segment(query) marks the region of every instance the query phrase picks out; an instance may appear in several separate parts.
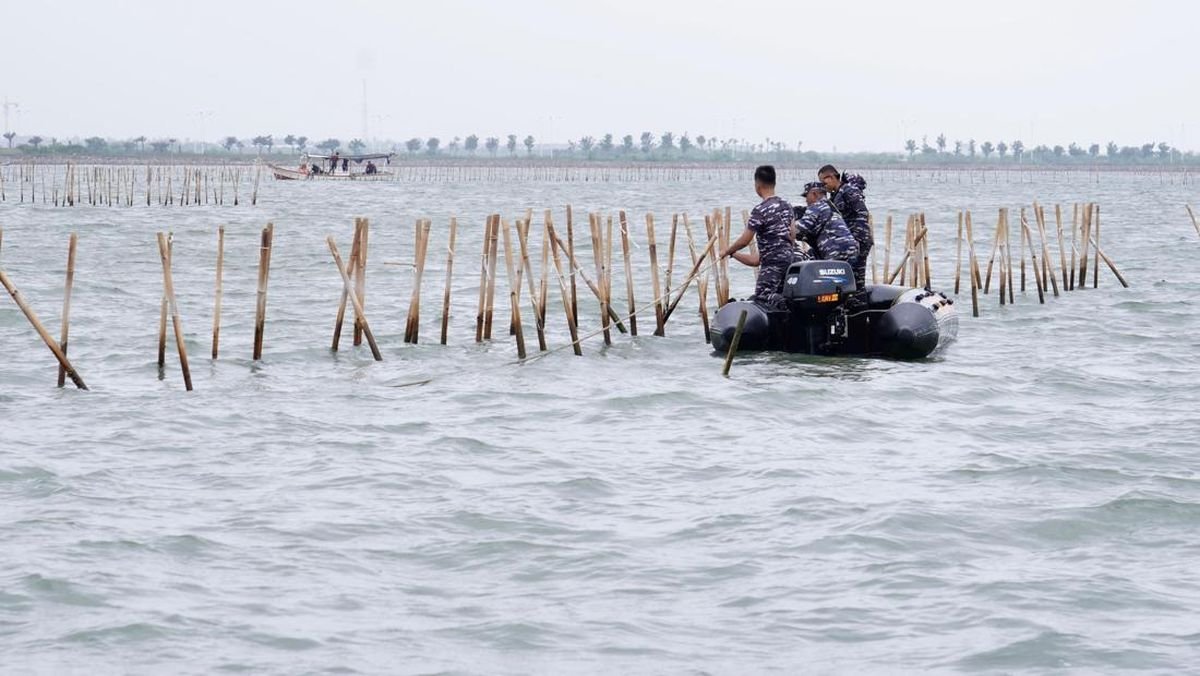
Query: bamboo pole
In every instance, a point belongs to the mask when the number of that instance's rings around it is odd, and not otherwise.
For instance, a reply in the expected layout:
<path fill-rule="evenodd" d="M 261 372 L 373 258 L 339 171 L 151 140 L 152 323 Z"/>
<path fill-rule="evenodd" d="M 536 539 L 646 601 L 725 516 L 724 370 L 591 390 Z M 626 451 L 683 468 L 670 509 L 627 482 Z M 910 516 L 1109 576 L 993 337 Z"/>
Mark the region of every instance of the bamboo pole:
<path fill-rule="evenodd" d="M 887 271 L 891 269 L 890 264 L 890 260 L 893 224 L 893 217 L 889 213 L 885 225 L 885 244 L 884 263 L 883 274 L 887 276 Z"/>
<path fill-rule="evenodd" d="M 733 360 L 738 348 L 748 314 L 748 310 L 743 309 L 740 314 L 736 325 L 734 334 L 727 352 L 722 369 L 722 376 L 728 377 Z"/>
<path fill-rule="evenodd" d="M 573 223 L 573 213 L 571 205 L 569 203 L 566 207 L 567 255 L 573 271 L 576 268 L 574 250 Z M 578 326 L 578 307 L 577 284 L 575 274 L 573 273 L 569 276 L 570 290 L 570 295 L 572 314 L 574 321 Z"/>
<path fill-rule="evenodd" d="M 405 333 L 404 342 L 415 344 L 419 342 L 419 334 L 420 292 L 431 224 L 429 220 L 419 219 L 417 223 L 414 252 L 414 275 L 413 288 L 410 301 Z"/>
<path fill-rule="evenodd" d="M 887 279 L 887 284 L 892 284 L 893 281 L 904 272 L 909 261 L 913 256 L 916 246 L 920 244 L 924 239 L 928 229 L 923 229 L 917 236 L 913 238 L 911 245 L 906 246 L 906 251 L 904 256 L 897 267 Z"/>
<path fill-rule="evenodd" d="M 544 332 L 548 307 L 549 258 L 552 245 L 546 234 L 547 230 L 544 224 L 541 240 L 541 276 L 539 284 L 539 322 Z M 546 209 L 544 215 L 546 224 L 551 222 L 551 209 Z"/>
<path fill-rule="evenodd" d="M 1118 270 L 1111 258 L 1104 253 L 1097 245 L 1096 248 L 1099 253 L 1099 255 L 1117 278 L 1124 288 L 1128 288 L 1130 286 Z"/>
<path fill-rule="evenodd" d="M 707 293 L 707 272 L 701 276 L 697 285 L 698 303 L 698 310 L 706 343 L 710 343 L 709 324 L 706 301 Z M 693 266 L 698 268 L 700 264 L 695 246 L 694 239 L 686 212 L 683 216 L 684 227 L 688 242 L 689 253 Z"/>
<path fill-rule="evenodd" d="M 70 305 L 73 286 L 77 241 L 77 234 L 73 232 L 70 236 L 68 256 L 61 322 L 61 331 L 59 345 L 62 352 L 66 356 L 68 349 Z M 58 387 L 65 387 L 66 369 L 60 362 L 58 374 Z"/>
<path fill-rule="evenodd" d="M 926 291 L 931 290 L 931 267 L 928 246 L 928 238 L 924 238 L 921 243 L 923 262 L 923 285 Z M 926 221 L 924 212 L 919 213 L 919 225 L 923 233 L 926 231 Z"/>
<path fill-rule="evenodd" d="M 1035 204 L 1035 208 L 1036 222 L 1038 230 L 1043 262 L 1043 291 L 1047 279 L 1050 283 L 1055 297 L 1059 297 L 1058 273 L 1054 270 L 1048 242 L 1048 236 L 1046 232 L 1046 225 L 1044 208 L 1039 205 Z"/>
<path fill-rule="evenodd" d="M 993 266 L 997 254 L 1000 249 L 1000 240 L 1002 233 L 1003 208 L 998 212 L 997 223 L 993 238 L 993 247 L 989 257 L 983 282 L 983 292 L 985 295 L 989 293 L 992 276 Z"/>
<path fill-rule="evenodd" d="M 225 232 L 225 228 L 222 224 L 218 230 L 218 239 L 213 319 L 212 350 L 211 355 L 214 360 L 218 358 L 222 295 L 223 275 L 223 259 Z"/>
<path fill-rule="evenodd" d="M 1025 251 L 1025 230 L 1027 227 L 1027 220 L 1024 206 L 1020 207 L 1021 231 L 1018 235 L 1019 267 L 1020 291 L 1025 294 L 1026 288 L 1025 263 L 1026 262 Z M 1032 256 L 1032 249 L 1030 253 Z"/>
<path fill-rule="evenodd" d="M 637 320 L 633 279 L 632 274 L 628 226 L 625 212 L 623 210 L 618 212 L 619 223 L 622 243 L 622 248 L 624 263 L 624 268 L 629 310 L 630 336 L 637 336 Z M 684 217 L 686 225 L 686 213 Z"/>
<path fill-rule="evenodd" d="M 571 256 L 566 244 L 561 239 L 555 239 L 554 242 L 557 247 L 567 254 L 573 271 L 572 278 L 577 275 L 582 278 L 586 285 L 596 298 L 600 301 L 601 293 L 599 287 L 593 282 L 582 268 L 576 259 Z M 608 315 L 621 333 L 626 333 L 627 331 L 620 316 L 610 306 L 608 309 Z"/>
<path fill-rule="evenodd" d="M 589 213 L 589 231 L 591 239 L 597 282 L 600 292 L 598 296 L 602 330 L 605 345 L 612 346 L 607 301 L 605 294 L 604 249 L 599 214 Z"/>
<path fill-rule="evenodd" d="M 478 301 L 476 323 L 476 343 L 483 342 L 483 333 L 488 273 L 488 256 L 490 239 L 494 220 L 499 217 L 495 215 L 489 215 L 486 220 L 481 255 L 480 280 L 478 292 Z"/>
<path fill-rule="evenodd" d="M 452 216 L 450 223 L 449 241 L 447 248 L 446 279 L 443 300 L 442 317 L 440 337 L 440 345 L 446 345 L 448 337 L 448 328 L 452 283 L 452 274 L 457 225 L 456 218 Z"/>
<path fill-rule="evenodd" d="M 568 285 L 563 273 L 559 252 L 559 242 L 548 212 L 545 226 L 547 235 L 550 239 L 554 264 L 559 282 L 560 292 L 568 325 L 574 353 L 578 356 L 582 356 L 582 351 L 579 339 L 577 327 L 574 318 L 573 310 L 570 300 L 570 293 Z"/>
<path fill-rule="evenodd" d="M 663 324 L 667 322 L 686 292 L 689 285 L 696 277 L 704 260 L 715 247 L 719 239 L 719 233 L 714 233 L 695 262 L 692 269 L 680 287 L 674 301 L 672 300 L 664 313 Z"/>
<path fill-rule="evenodd" d="M 362 321 L 363 331 L 375 361 L 382 361 L 382 357 L 366 318 L 364 310 L 359 298 L 354 290 L 352 282 L 342 261 L 333 236 L 329 235 L 326 240 L 343 283 L 343 290 L 350 298 L 355 313 Z"/>
<path fill-rule="evenodd" d="M 504 250 L 507 276 L 509 286 L 510 324 L 513 328 L 519 360 L 523 360 L 527 357 L 520 314 L 520 306 L 518 294 L 520 287 L 520 280 L 517 276 L 513 256 L 513 248 L 511 238 L 511 227 L 509 221 L 502 221 Z"/>
<path fill-rule="evenodd" d="M 158 342 L 157 364 L 160 371 L 165 368 L 166 346 L 167 338 L 168 301 L 165 290 L 160 301 L 160 314 Z M 173 233 L 168 233 L 167 239 L 168 251 L 169 253 L 173 245 Z M 162 375 L 160 372 L 160 379 Z"/>
<path fill-rule="evenodd" d="M 1062 278 L 1062 288 L 1064 292 L 1068 291 L 1068 268 L 1065 250 L 1065 243 L 1063 233 L 1063 223 L 1061 205 L 1056 203 L 1055 207 L 1055 211 L 1057 234 L 1060 258 L 1060 271 Z"/>
<path fill-rule="evenodd" d="M 67 357 L 58 344 L 42 324 L 33 310 L 26 302 L 22 295 L 4 271 L 0 268 L 0 284 L 4 287 L 43 341 L 51 351 L 60 365 L 78 389 L 85 390 L 89 389 L 69 361 Z"/>
<path fill-rule="evenodd" d="M 355 270 L 353 274 L 356 287 L 356 291 L 360 304 L 365 308 L 365 296 L 366 290 L 365 281 L 369 236 L 369 220 L 363 216 L 360 220 L 358 255 L 355 261 Z M 353 332 L 353 345 L 358 346 L 362 344 L 362 330 L 360 318 L 356 315 Z"/>
<path fill-rule="evenodd" d="M 523 275 L 529 288 L 529 298 L 534 317 L 535 329 L 539 347 L 539 351 L 547 351 L 544 328 L 544 323 L 541 297 L 535 284 L 532 268 L 528 253 L 529 246 L 528 239 L 531 226 L 531 212 L 527 212 L 528 218 L 524 221 L 524 228 L 518 228 L 518 236 L 519 250 L 521 259 L 520 263 Z"/>
<path fill-rule="evenodd" d="M 335 320 L 335 325 L 331 348 L 334 352 L 338 351 L 348 302 L 350 294 L 344 291 L 341 295 Z M 362 218 L 356 217 L 350 257 L 348 263 L 349 273 L 352 277 L 357 270 L 357 263 L 360 251 L 362 228 Z"/>
<path fill-rule="evenodd" d="M 1022 251 L 1024 251 L 1024 244 L 1028 244 L 1031 265 L 1040 304 L 1045 304 L 1044 288 L 1041 277 L 1041 270 L 1039 266 L 1036 251 L 1033 244 L 1029 225 L 1023 207 L 1020 214 L 1021 220 L 1021 238 L 1023 242 Z"/>
<path fill-rule="evenodd" d="M 1100 218 L 1100 204 L 1094 205 L 1094 219 L 1095 223 L 1094 246 L 1095 250 L 1092 279 L 1093 283 L 1093 289 L 1098 288 L 1099 266 L 1100 258 L 1099 254 L 1100 232 L 1101 219 Z"/>
<path fill-rule="evenodd" d="M 1005 209 L 1001 207 L 997 228 L 997 237 L 999 257 L 999 302 L 1002 307 L 1007 304 L 1007 291 L 1006 287 L 1007 277 L 1005 273 L 1005 249 L 1007 242 L 1005 215 Z"/>
<path fill-rule="evenodd" d="M 648 247 L 651 269 L 652 288 L 655 299 L 655 305 L 656 327 L 654 335 L 663 336 L 665 332 L 664 328 L 663 305 L 661 299 L 661 292 L 657 254 L 657 247 L 654 229 L 654 220 L 652 214 L 646 213 L 646 222 Z"/>
<path fill-rule="evenodd" d="M 973 243 L 973 230 L 971 214 L 969 210 L 965 213 L 965 223 L 968 246 L 969 274 L 971 290 L 972 310 L 973 317 L 979 317 L 978 291 L 980 280 L 979 267 Z"/>
<path fill-rule="evenodd" d="M 1069 290 L 1075 290 L 1077 270 L 1076 260 L 1077 250 L 1077 233 L 1079 229 L 1080 213 L 1079 205 L 1077 202 L 1073 207 L 1071 235 L 1070 277 L 1069 282 Z"/>
<path fill-rule="evenodd" d="M 1196 230 L 1198 235 L 1200 235 L 1200 222 L 1198 222 L 1197 218 L 1190 204 L 1185 204 L 1186 209 L 1192 222 L 1194 227 Z"/>
<path fill-rule="evenodd" d="M 492 229 L 489 234 L 488 247 L 488 269 L 487 290 L 484 313 L 483 340 L 491 340 L 494 312 L 494 303 L 498 273 L 498 250 L 501 225 L 500 215 L 495 215 Z"/>
<path fill-rule="evenodd" d="M 264 339 L 270 262 L 271 258 L 273 235 L 273 224 L 269 222 L 262 232 L 261 241 L 257 296 L 255 327 L 253 349 L 253 360 L 257 361 L 261 359 Z"/>
<path fill-rule="evenodd" d="M 963 217 L 963 212 L 959 211 L 957 217 L 956 252 L 955 278 L 954 289 L 955 296 L 960 293 L 962 260 Z"/>
<path fill-rule="evenodd" d="M 1078 283 L 1081 288 L 1086 288 L 1086 281 L 1088 265 L 1088 248 L 1092 232 L 1091 225 L 1092 221 L 1093 207 L 1091 203 L 1087 203 L 1082 210 L 1082 223 L 1080 251 L 1080 265 L 1079 270 Z"/>
<path fill-rule="evenodd" d="M 157 236 L 163 269 L 164 291 L 170 307 L 173 330 L 180 364 L 185 384 L 185 388 L 188 392 L 193 390 L 186 349 L 184 342 L 182 324 L 174 289 L 172 271 L 172 247 L 164 233 L 158 232 Z"/>
<path fill-rule="evenodd" d="M 671 290 L 671 284 L 675 259 L 675 255 L 677 234 L 678 220 L 679 216 L 677 213 L 672 215 L 672 221 L 668 249 L 668 258 L 666 266 L 665 276 L 664 293 L 669 297 Z"/>

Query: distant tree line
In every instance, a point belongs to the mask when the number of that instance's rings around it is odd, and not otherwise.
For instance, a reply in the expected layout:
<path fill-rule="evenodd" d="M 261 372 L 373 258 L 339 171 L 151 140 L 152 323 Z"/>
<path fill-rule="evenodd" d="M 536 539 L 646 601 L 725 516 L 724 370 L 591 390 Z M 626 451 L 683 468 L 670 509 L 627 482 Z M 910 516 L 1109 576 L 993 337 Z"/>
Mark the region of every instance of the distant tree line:
<path fill-rule="evenodd" d="M 1047 146 L 1043 144 L 1029 148 L 1020 140 L 977 143 L 976 139 L 950 141 L 941 133 L 930 143 L 928 137 L 905 140 L 902 153 L 876 152 L 844 153 L 804 150 L 802 140 L 793 144 L 768 137 L 760 142 L 698 134 L 644 131 L 639 134 L 585 136 L 543 151 L 539 155 L 565 159 L 595 161 L 700 161 L 849 162 L 859 165 L 919 164 L 928 165 L 986 164 L 1068 164 L 1091 165 L 1200 164 L 1200 158 L 1190 151 L 1184 152 L 1164 142 L 1151 142 L 1136 146 L 1121 146 L 1114 142 Z M 64 140 L 32 135 L 14 148 L 16 132 L 2 134 L 9 149 L 28 154 L 51 155 L 129 155 L 210 152 L 242 155 L 251 152 L 260 156 L 297 155 L 313 150 L 326 154 L 345 151 L 361 155 L 369 145 L 357 137 L 344 143 L 336 137 L 314 142 L 307 136 L 288 134 L 280 140 L 270 134 L 249 137 L 225 136 L 219 143 L 183 142 L 176 138 L 149 139 L 144 135 L 118 141 L 97 136 Z M 463 137 L 455 136 L 445 145 L 439 137 L 414 137 L 402 142 L 390 142 L 371 150 L 386 150 L 430 158 L 513 158 L 533 156 L 537 141 L 531 134 L 481 137 L 473 133 Z"/>

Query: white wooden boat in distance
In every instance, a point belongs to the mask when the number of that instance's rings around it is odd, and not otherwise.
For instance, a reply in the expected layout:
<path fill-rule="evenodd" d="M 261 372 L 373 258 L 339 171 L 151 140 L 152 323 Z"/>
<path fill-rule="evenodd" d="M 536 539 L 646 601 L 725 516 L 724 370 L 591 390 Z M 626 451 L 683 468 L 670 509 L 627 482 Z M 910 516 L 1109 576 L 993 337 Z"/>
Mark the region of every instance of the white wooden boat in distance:
<path fill-rule="evenodd" d="M 396 153 L 361 155 L 323 155 L 305 154 L 301 156 L 300 167 L 290 168 L 267 163 L 276 180 L 302 180 L 369 181 L 392 180 L 395 174 L 384 168 L 388 165 Z M 377 166 L 376 162 L 382 162 L 384 167 Z M 376 167 L 373 171 L 369 167 Z"/>

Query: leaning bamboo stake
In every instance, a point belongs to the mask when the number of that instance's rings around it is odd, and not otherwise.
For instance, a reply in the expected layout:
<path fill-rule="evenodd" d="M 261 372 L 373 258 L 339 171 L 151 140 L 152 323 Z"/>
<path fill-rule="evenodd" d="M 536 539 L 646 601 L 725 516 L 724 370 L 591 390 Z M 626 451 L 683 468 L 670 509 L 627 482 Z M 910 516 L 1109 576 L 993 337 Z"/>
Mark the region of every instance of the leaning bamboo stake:
<path fill-rule="evenodd" d="M 541 245 L 541 275 L 539 283 L 538 303 L 539 307 L 539 324 L 542 328 L 544 333 L 548 306 L 549 258 L 551 245 L 544 226 L 542 230 Z M 546 209 L 545 214 L 545 223 L 551 223 L 551 209 Z"/>
<path fill-rule="evenodd" d="M 261 240 L 255 327 L 253 349 L 253 360 L 257 361 L 261 359 L 264 340 L 268 285 L 273 236 L 273 224 L 269 223 L 262 231 Z"/>
<path fill-rule="evenodd" d="M 362 304 L 355 291 L 351 280 L 340 256 L 333 236 L 329 235 L 326 240 L 343 283 L 343 290 L 350 298 L 355 313 L 362 321 L 363 331 L 375 361 L 382 361 L 382 357 L 373 335 L 369 327 Z"/>
<path fill-rule="evenodd" d="M 1117 278 L 1124 288 L 1128 288 L 1130 286 L 1118 270 L 1111 258 L 1102 251 L 1097 244 L 1096 248 L 1101 258 Z"/>
<path fill-rule="evenodd" d="M 637 336 L 637 321 L 634 290 L 634 283 L 632 275 L 628 227 L 625 211 L 619 211 L 618 214 L 622 245 L 623 258 L 629 310 L 630 336 Z M 686 226 L 686 213 L 684 217 Z"/>
<path fill-rule="evenodd" d="M 77 233 L 71 233 L 69 240 L 69 246 L 68 257 L 61 323 L 61 331 L 59 345 L 62 352 L 65 356 L 68 351 L 69 321 L 71 297 L 73 285 L 77 240 Z M 58 387 L 65 387 L 66 368 L 60 363 L 58 374 Z"/>
<path fill-rule="evenodd" d="M 218 358 L 222 295 L 223 275 L 223 257 L 225 233 L 225 228 L 222 224 L 218 231 L 218 239 L 214 306 L 213 321 L 212 346 L 211 356 L 214 360 Z"/>
<path fill-rule="evenodd" d="M 44 326 L 4 271 L 0 268 L 0 284 L 5 288 L 19 308 L 53 354 L 60 365 L 78 389 L 85 390 L 89 389 L 69 361 L 66 355 Z"/>
<path fill-rule="evenodd" d="M 711 342 L 711 338 L 709 334 L 709 324 L 706 301 L 707 293 L 707 278 L 706 273 L 701 276 L 697 285 L 698 303 L 698 311 L 701 321 L 706 344 Z M 683 219 L 685 231 L 688 241 L 688 247 L 693 266 L 699 267 L 699 260 L 688 218 L 686 213 L 683 213 Z"/>
<path fill-rule="evenodd" d="M 350 294 L 343 291 L 339 303 L 336 317 L 333 337 L 331 345 L 331 351 L 338 351 Z M 363 219 L 356 216 L 354 234 L 352 240 L 352 246 L 348 265 L 349 273 L 352 277 L 358 267 L 357 263 L 360 249 Z"/>
<path fill-rule="evenodd" d="M 528 252 L 528 238 L 531 227 L 531 220 L 526 219 L 523 228 L 518 228 L 518 238 L 520 257 L 520 265 L 524 273 L 523 275 L 529 288 L 529 297 L 534 317 L 535 329 L 540 351 L 547 351 L 547 346 L 545 338 L 543 312 L 541 303 L 543 302 L 536 287 Z M 526 213 L 531 217 L 531 212 Z"/>
<path fill-rule="evenodd" d="M 171 247 L 164 233 L 159 232 L 157 236 L 163 269 L 164 288 L 170 308 L 173 329 L 186 391 L 192 391 L 192 384 L 183 334 L 182 323 L 174 290 L 172 272 L 172 256 Z"/>
<path fill-rule="evenodd" d="M 366 290 L 365 281 L 369 234 L 369 222 L 367 218 L 363 217 L 360 224 L 358 255 L 355 264 L 355 269 L 353 273 L 355 279 L 356 291 L 360 304 L 365 308 L 365 296 Z M 361 323 L 356 315 L 353 333 L 353 345 L 358 346 L 362 344 L 362 330 Z"/>
<path fill-rule="evenodd" d="M 743 309 L 740 314 L 734 333 L 723 364 L 722 373 L 723 377 L 728 377 L 733 360 L 738 348 L 748 314 L 748 310 Z"/>
<path fill-rule="evenodd" d="M 916 247 L 923 241 L 927 233 L 927 229 L 923 229 L 913 240 L 911 245 L 906 247 L 906 251 L 904 256 L 897 267 L 887 279 L 887 284 L 892 284 L 894 280 L 904 272 L 910 259 L 913 255 Z"/>
<path fill-rule="evenodd" d="M 1200 235 L 1200 221 L 1199 223 L 1196 216 L 1194 213 L 1190 204 L 1185 204 L 1187 211 L 1195 229 L 1196 229 L 1198 235 Z"/>
<path fill-rule="evenodd" d="M 654 229 L 654 220 L 652 214 L 646 213 L 646 224 L 649 255 L 651 267 L 652 290 L 656 299 L 655 305 L 656 327 L 654 335 L 659 336 L 664 336 L 663 305 L 660 298 L 661 292 L 657 254 L 657 247 Z"/>
<path fill-rule="evenodd" d="M 520 288 L 520 281 L 516 273 L 516 268 L 514 264 L 513 249 L 511 238 L 511 225 L 506 221 L 502 221 L 505 261 L 509 288 L 510 324 L 513 328 L 519 360 L 523 360 L 527 357 L 520 314 L 520 306 L 518 292 Z"/>
<path fill-rule="evenodd" d="M 599 287 L 593 282 L 582 268 L 577 260 L 571 256 L 566 244 L 560 239 L 555 239 L 554 244 L 568 256 L 571 268 L 573 272 L 571 276 L 573 279 L 576 275 L 581 278 L 599 302 L 601 294 Z M 608 309 L 608 315 L 621 333 L 626 333 L 627 330 L 620 316 L 610 306 Z"/>
<path fill-rule="evenodd" d="M 1044 208 L 1035 204 L 1036 223 L 1038 228 L 1039 238 L 1043 261 L 1043 290 L 1047 279 L 1050 283 L 1055 297 L 1059 296 L 1058 274 L 1054 269 L 1050 252 L 1046 227 Z"/>
<path fill-rule="evenodd" d="M 1023 207 L 1020 214 L 1021 220 L 1021 231 L 1020 235 L 1022 242 L 1021 250 L 1024 251 L 1025 244 L 1028 244 L 1031 265 L 1040 304 L 1045 304 L 1044 288 L 1041 277 L 1041 270 L 1038 264 L 1037 254 L 1033 244 L 1029 225 Z M 1022 257 L 1022 263 L 1024 263 L 1024 257 Z"/>
<path fill-rule="evenodd" d="M 447 248 L 446 279 L 443 301 L 441 329 L 440 338 L 440 344 L 446 345 L 448 337 L 448 325 L 450 310 L 450 306 L 452 283 L 452 274 L 455 242 L 457 225 L 455 216 L 450 219 L 450 225 L 449 240 Z"/>
<path fill-rule="evenodd" d="M 677 293 L 675 300 L 670 302 L 664 313 L 663 324 L 667 322 L 686 292 L 689 285 L 697 276 L 705 258 L 714 250 L 715 246 L 719 240 L 719 233 L 715 233 L 709 240 L 703 251 L 700 252 L 699 257 L 695 262 L 691 271 L 685 278 Z M 710 262 L 710 266 L 715 265 L 715 263 Z"/>
<path fill-rule="evenodd" d="M 579 339 L 577 327 L 574 318 L 573 310 L 570 300 L 570 291 L 563 271 L 559 253 L 558 240 L 549 217 L 547 217 L 545 226 L 546 230 L 546 236 L 550 238 L 554 265 L 557 273 L 562 301 L 574 352 L 578 356 L 582 356 L 582 351 Z"/>

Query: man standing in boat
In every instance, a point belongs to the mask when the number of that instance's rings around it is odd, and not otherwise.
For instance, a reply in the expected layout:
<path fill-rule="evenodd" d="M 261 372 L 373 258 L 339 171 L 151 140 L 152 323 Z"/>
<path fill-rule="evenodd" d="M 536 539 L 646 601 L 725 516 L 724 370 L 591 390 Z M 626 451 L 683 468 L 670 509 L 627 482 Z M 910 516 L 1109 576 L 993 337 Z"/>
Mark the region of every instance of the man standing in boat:
<path fill-rule="evenodd" d="M 797 222 L 795 229 L 798 239 L 805 242 L 811 249 L 813 258 L 819 260 L 837 260 L 844 261 L 853 265 L 858 256 L 858 246 L 856 241 L 840 214 L 834 210 L 826 196 L 826 187 L 820 182 L 809 182 L 804 188 L 807 207 Z"/>
<path fill-rule="evenodd" d="M 776 174 L 774 166 L 762 165 L 755 170 L 754 179 L 755 191 L 763 201 L 753 209 L 744 232 L 722 253 L 722 257 L 731 257 L 748 266 L 759 266 L 759 272 L 754 297 L 758 303 L 768 308 L 778 307 L 782 300 L 779 292 L 788 267 L 793 260 L 795 249 L 794 243 L 793 212 L 790 204 L 775 194 Z M 758 255 L 739 252 L 749 244 L 752 238 L 757 241 Z"/>
<path fill-rule="evenodd" d="M 873 246 L 873 238 L 869 221 L 869 214 L 863 194 L 866 183 L 861 176 L 851 174 L 841 175 L 833 165 L 827 164 L 819 169 L 818 178 L 826 187 L 833 207 L 841 216 L 857 244 L 858 250 L 857 257 L 851 262 L 856 280 L 856 284 L 859 289 L 865 288 L 865 274 L 868 255 Z"/>

